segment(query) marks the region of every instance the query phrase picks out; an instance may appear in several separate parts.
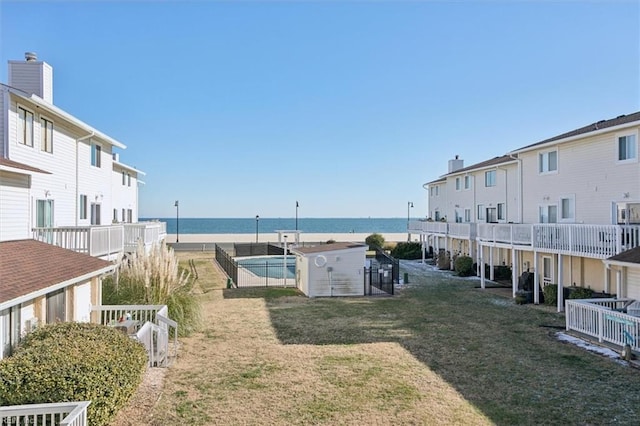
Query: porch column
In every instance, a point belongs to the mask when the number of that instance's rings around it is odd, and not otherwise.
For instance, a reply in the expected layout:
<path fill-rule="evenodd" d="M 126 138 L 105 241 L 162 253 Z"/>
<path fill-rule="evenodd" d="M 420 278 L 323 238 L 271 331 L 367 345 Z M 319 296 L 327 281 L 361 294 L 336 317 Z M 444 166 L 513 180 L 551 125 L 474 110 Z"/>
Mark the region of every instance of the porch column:
<path fill-rule="evenodd" d="M 558 293 L 557 294 L 557 312 L 563 312 L 564 310 L 563 275 L 563 258 L 562 254 L 557 254 L 558 270 L 558 275 L 557 282 L 558 286 L 557 289 Z"/>
<path fill-rule="evenodd" d="M 420 234 L 421 249 L 422 253 L 421 262 L 423 265 L 425 262 L 425 251 L 426 247 L 425 240 L 425 234 L 423 233 Z"/>
<path fill-rule="evenodd" d="M 480 270 L 481 284 L 481 288 L 485 290 L 485 275 L 484 258 L 484 254 L 483 256 L 484 251 L 482 246 L 480 247 L 479 256 L 479 262 L 478 262 Z"/>
<path fill-rule="evenodd" d="M 495 247 L 491 246 L 489 248 L 489 258 L 490 274 L 489 278 L 492 282 L 494 279 L 494 261 L 493 256 L 494 248 Z"/>
<path fill-rule="evenodd" d="M 517 252 L 516 250 L 513 246 L 511 249 L 512 259 L 511 258 L 512 267 L 512 297 L 514 297 L 515 299 L 517 289 L 519 272 L 518 264 L 517 259 Z"/>
<path fill-rule="evenodd" d="M 618 269 L 616 269 L 616 298 L 622 298 L 622 268 Z"/>
<path fill-rule="evenodd" d="M 610 293 L 610 265 L 606 264 L 604 270 L 604 292 L 606 293 Z"/>
<path fill-rule="evenodd" d="M 533 264 L 534 282 L 534 302 L 535 304 L 539 304 L 539 286 L 538 265 L 538 252 L 534 251 L 533 261 L 534 265 Z"/>

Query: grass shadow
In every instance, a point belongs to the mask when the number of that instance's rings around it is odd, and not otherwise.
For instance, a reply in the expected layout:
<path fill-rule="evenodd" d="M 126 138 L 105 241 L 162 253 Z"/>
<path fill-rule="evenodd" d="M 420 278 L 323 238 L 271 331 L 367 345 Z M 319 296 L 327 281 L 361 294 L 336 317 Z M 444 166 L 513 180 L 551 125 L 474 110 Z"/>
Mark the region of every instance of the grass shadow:
<path fill-rule="evenodd" d="M 523 305 L 516 305 L 512 300 L 474 289 L 478 280 L 458 278 L 439 272 L 425 270 L 424 274 L 413 276 L 412 283 L 392 298 L 351 298 L 301 299 L 300 303 L 284 303 L 276 298 L 267 301 L 271 322 L 281 344 L 346 345 L 381 342 L 395 342 L 407 350 L 418 360 L 445 380 L 496 424 L 605 424 L 613 421 L 629 424 L 640 424 L 640 412 L 634 409 L 640 402 L 640 393 L 628 390 L 640 388 L 640 374 L 636 371 L 568 344 L 560 343 L 554 334 L 564 323 L 564 315 Z"/>
<path fill-rule="evenodd" d="M 228 299 L 253 298 L 261 298 L 266 300 L 279 299 L 277 298 L 302 296 L 302 293 L 296 288 L 252 287 L 240 288 L 223 289 L 223 298 Z"/>

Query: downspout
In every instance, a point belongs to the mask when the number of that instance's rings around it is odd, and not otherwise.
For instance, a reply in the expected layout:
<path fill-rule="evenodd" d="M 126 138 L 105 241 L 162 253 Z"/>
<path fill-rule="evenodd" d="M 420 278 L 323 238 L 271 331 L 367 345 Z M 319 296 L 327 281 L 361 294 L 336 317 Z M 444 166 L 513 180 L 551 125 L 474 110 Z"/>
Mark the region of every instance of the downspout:
<path fill-rule="evenodd" d="M 9 94 L 8 90 L 3 90 L 3 100 L 2 98 L 3 106 L 2 110 L 3 118 L 3 129 L 2 154 L 3 158 L 9 158 L 8 134 L 9 124 Z"/>
<path fill-rule="evenodd" d="M 519 157 L 512 155 L 514 154 L 509 154 L 509 157 L 517 161 L 518 163 L 518 188 L 517 186 L 518 194 L 518 200 L 517 207 L 518 205 L 517 223 L 523 224 L 522 212 L 523 210 L 522 206 L 523 202 L 522 196 L 523 198 L 522 165 L 522 159 L 518 158 Z"/>
<path fill-rule="evenodd" d="M 79 200 L 79 144 L 83 141 L 91 138 L 96 134 L 92 131 L 91 133 L 80 138 L 76 139 L 76 143 L 75 174 L 75 211 L 74 215 L 75 219 L 75 226 L 79 225 L 78 220 L 79 222 L 79 204 L 78 206 Z"/>

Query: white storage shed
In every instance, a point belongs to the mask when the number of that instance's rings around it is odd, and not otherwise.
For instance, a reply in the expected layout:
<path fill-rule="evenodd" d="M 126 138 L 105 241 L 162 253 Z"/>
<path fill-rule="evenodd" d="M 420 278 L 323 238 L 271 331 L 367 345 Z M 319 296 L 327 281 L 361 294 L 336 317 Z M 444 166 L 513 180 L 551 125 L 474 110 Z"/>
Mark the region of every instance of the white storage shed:
<path fill-rule="evenodd" d="M 343 242 L 328 244 L 310 247 L 298 247 L 290 251 L 296 255 L 296 285 L 307 297 L 364 296 L 364 271 L 367 246 L 362 244 Z"/>

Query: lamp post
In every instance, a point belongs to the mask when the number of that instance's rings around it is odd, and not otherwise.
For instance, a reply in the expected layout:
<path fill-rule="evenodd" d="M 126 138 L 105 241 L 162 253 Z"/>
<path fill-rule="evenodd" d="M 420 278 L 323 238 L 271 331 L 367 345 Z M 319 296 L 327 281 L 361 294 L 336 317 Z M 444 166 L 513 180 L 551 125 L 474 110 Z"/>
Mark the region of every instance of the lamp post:
<path fill-rule="evenodd" d="M 284 245 L 283 266 L 283 270 L 284 286 L 286 289 L 287 285 L 287 235 L 284 235 Z"/>
<path fill-rule="evenodd" d="M 174 205 L 176 208 L 176 243 L 180 242 L 179 241 L 179 202 L 180 201 L 176 200 Z"/>
<path fill-rule="evenodd" d="M 407 212 L 407 222 L 408 238 L 408 242 L 412 241 L 411 240 L 411 235 L 409 231 L 410 217 L 410 208 L 412 208 L 414 207 L 413 202 L 409 201 L 408 203 Z"/>
<path fill-rule="evenodd" d="M 257 215 L 255 216 L 256 222 L 256 243 L 258 243 L 258 227 L 259 219 L 259 215 Z"/>
<path fill-rule="evenodd" d="M 295 219 L 295 229 L 297 232 L 298 228 L 298 212 L 299 204 L 297 200 L 296 202 Z"/>

